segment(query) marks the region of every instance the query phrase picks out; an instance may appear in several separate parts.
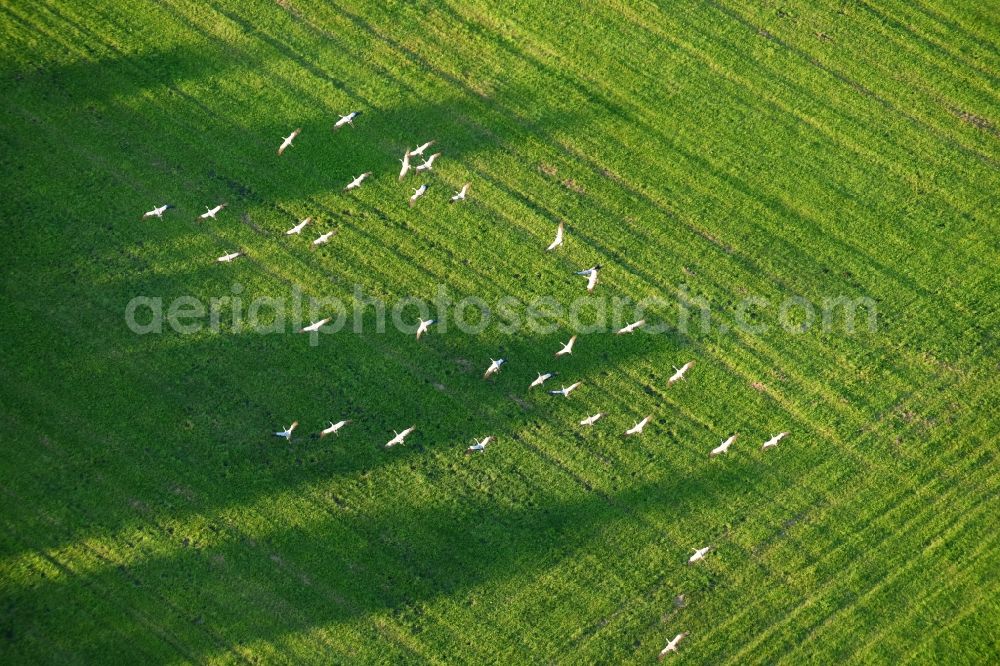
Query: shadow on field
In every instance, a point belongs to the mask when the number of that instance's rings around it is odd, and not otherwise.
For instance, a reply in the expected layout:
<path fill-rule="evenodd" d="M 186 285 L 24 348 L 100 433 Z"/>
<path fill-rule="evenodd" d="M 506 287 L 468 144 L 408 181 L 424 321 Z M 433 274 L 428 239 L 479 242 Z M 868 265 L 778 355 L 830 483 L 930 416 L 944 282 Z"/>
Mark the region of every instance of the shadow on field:
<path fill-rule="evenodd" d="M 58 563 L 62 547 L 92 549 L 94 569 L 55 579 L 29 575 L 30 585 L 8 585 L 0 628 L 7 647 L 33 632 L 45 638 L 55 626 L 84 660 L 103 661 L 147 640 L 158 613 L 184 615 L 183 626 L 194 635 L 210 629 L 232 640 L 264 640 L 314 626 L 468 590 L 491 580 L 541 570 L 547 561 L 567 555 L 648 499 L 646 486 L 606 496 L 575 477 L 580 499 L 552 501 L 528 474 L 522 507 L 476 495 L 491 465 L 535 455 L 548 473 L 573 476 L 517 434 L 560 420 L 570 424 L 603 405 L 595 384 L 638 359 L 675 357 L 682 343 L 674 336 L 583 336 L 569 359 L 552 359 L 567 332 L 511 338 L 432 333 L 419 343 L 405 334 L 324 336 L 317 348 L 298 335 L 134 336 L 121 325 L 119 307 L 134 293 L 156 293 L 130 275 L 119 284 L 100 285 L 88 293 L 88 318 L 64 327 L 76 353 L 56 380 L 47 371 L 35 391 L 60 407 L 51 425 L 38 429 L 46 445 L 6 490 L 52 528 L 11 535 L 4 543 Z M 307 67 L 325 82 L 319 91 L 279 78 L 274 83 L 300 94 L 305 114 L 244 127 L 242 99 L 222 100 L 177 90 L 176 83 L 232 75 L 265 62 L 259 57 L 246 63 L 225 50 L 189 47 L 2 74 L 20 118 L 59 118 L 59 127 L 44 127 L 42 133 L 62 134 L 86 158 L 84 166 L 135 186 L 133 192 L 66 182 L 55 201 L 23 190 L 43 224 L 22 226 L 31 242 L 65 231 L 58 210 L 72 208 L 85 226 L 109 230 L 97 239 L 120 249 L 135 241 L 131 233 L 106 224 L 107 213 L 156 185 L 164 197 L 252 202 L 300 199 L 338 188 L 364 169 L 396 177 L 400 152 L 417 141 L 436 139 L 451 158 L 496 149 L 490 130 L 455 117 L 481 118 L 469 93 L 424 104 L 401 99 L 392 108 L 365 108 L 358 126 L 331 133 L 334 117 L 355 108 L 331 108 L 331 99 L 362 99 L 334 77 Z M 242 535 L 240 511 L 330 480 L 343 481 L 346 496 L 387 500 L 381 512 L 354 508 L 332 493 L 304 519 L 305 528 L 275 525 L 257 543 Z M 586 117 L 547 112 L 540 92 L 510 86 L 495 93 L 537 101 L 538 115 L 505 142 L 586 124 Z M 438 505 L 422 506 L 408 497 L 398 474 L 417 475 L 454 493 Z M 536 371 L 560 371 L 551 386 L 583 379 L 585 387 L 568 400 L 526 390 Z M 612 456 L 574 430 L 560 443 L 578 456 Z M 686 501 L 700 494 L 697 478 L 658 488 L 656 495 Z M 267 601 L 279 596 L 308 599 L 308 615 L 277 613 Z M 356 421 L 338 438 L 317 439 L 309 434 L 341 416 Z M 470 439 L 495 434 L 501 442 L 474 459 L 461 454 Z M 407 444 L 389 452 L 381 448 L 393 430 L 418 425 Z M 150 554 L 123 533 L 135 527 L 170 553 Z M 274 154 L 279 142 L 295 125 L 305 129 L 293 148 L 280 159 Z M 481 379 L 490 359 L 502 356 L 510 361 L 495 381 Z M 300 434 L 289 444 L 269 434 L 299 418 Z M 220 533 L 219 546 L 200 547 L 197 531 Z M 85 541 L 105 538 L 119 551 L 104 554 Z M 145 614 L 116 613 L 118 604 L 148 607 Z M 31 137 L 11 132 L 12 148 L 24 148 Z M 72 249 L 82 254 L 98 246 L 93 237 Z M 143 92 L 163 90 L 151 101 L 131 99 Z M 38 159 L 64 162 L 66 154 L 46 153 Z M 233 603 L 201 611 L 201 601 Z M 186 286 L 168 279 L 163 292 Z M 662 389 L 664 375 L 648 379 Z M 114 563 L 125 552 L 130 565 Z"/>
<path fill-rule="evenodd" d="M 597 541 L 607 540 L 615 524 L 636 518 L 634 512 L 664 504 L 664 497 L 683 508 L 711 501 L 712 484 L 688 475 L 656 486 L 643 485 L 609 496 L 591 493 L 570 501 L 541 501 L 528 495 L 523 506 L 511 507 L 481 495 L 428 507 L 388 507 L 379 513 L 329 510 L 318 520 L 313 516 L 299 524 L 275 526 L 275 530 L 258 540 L 234 535 L 229 543 L 207 547 L 186 543 L 171 555 L 154 557 L 80 577 L 42 582 L 22 598 L 11 594 L 7 604 L 15 613 L 68 614 L 61 627 L 66 636 L 82 635 L 75 655 L 86 660 L 126 656 L 151 640 L 150 626 L 172 626 L 174 636 L 183 646 L 212 645 L 196 657 L 205 658 L 232 650 L 234 644 L 265 643 L 315 627 L 327 627 L 376 613 L 392 612 L 420 631 L 422 604 L 444 596 L 483 615 L 503 614 L 503 609 L 478 604 L 475 587 L 516 577 L 531 579 Z M 87 633 L 72 623 L 93 610 L 81 603 L 92 589 L 128 598 L 142 597 L 145 617 L 121 614 L 113 631 Z M 675 544 L 662 537 L 663 561 L 682 566 L 689 544 Z M 474 464 L 490 465 L 489 457 L 481 457 Z M 337 645 L 348 652 L 353 645 Z M 15 640 L 20 626 L 12 627 Z"/>
<path fill-rule="evenodd" d="M 572 356 L 556 360 L 551 356 L 565 336 L 561 333 L 489 342 L 493 335 L 432 334 L 419 342 L 394 330 L 382 336 L 341 333 L 322 337 L 319 347 L 308 347 L 306 336 L 220 336 L 174 346 L 149 335 L 127 353 L 138 375 L 131 387 L 157 395 L 157 413 L 148 419 L 133 415 L 108 440 L 129 439 L 121 451 L 107 440 L 62 441 L 74 457 L 101 461 L 84 486 L 97 486 L 99 500 L 76 501 L 64 484 L 70 469 L 51 469 L 51 503 L 76 503 L 84 524 L 31 535 L 31 550 L 57 553 L 65 546 L 88 548 L 83 539 L 110 537 L 116 551 L 135 564 L 117 565 L 97 550 L 98 569 L 7 591 L 7 629 L 12 642 L 37 617 L 55 618 L 65 637 L 79 637 L 79 655 L 100 658 L 129 653 L 131 643 L 149 641 L 147 620 L 122 616 L 117 631 L 88 631 L 88 590 L 146 601 L 155 625 L 157 613 L 189 613 L 184 623 L 194 637 L 209 630 L 233 640 L 261 640 L 445 595 L 459 594 L 486 582 L 540 570 L 598 536 L 607 524 L 669 497 L 680 505 L 708 499 L 699 479 L 683 478 L 655 488 L 642 486 L 607 495 L 553 461 L 551 454 L 522 440 L 519 433 L 565 417 L 568 434 L 555 446 L 607 466 L 615 487 L 629 487 L 613 464 L 616 454 L 571 424 L 607 400 L 593 384 L 637 358 L 675 356 L 679 342 L 670 335 L 582 335 Z M 270 524 L 256 541 L 244 536 L 248 524 L 258 524 L 282 495 L 301 493 L 313 506 L 297 525 Z M 518 507 L 492 494 L 493 467 L 518 477 L 520 462 L 535 461 Z M 538 369 L 557 369 L 561 375 L 549 382 L 584 380 L 584 386 L 568 400 L 526 388 Z M 537 475 L 538 460 L 554 474 L 575 477 L 578 501 L 552 500 L 546 488 L 529 478 Z M 379 510 L 357 509 L 327 482 L 321 497 L 314 485 L 342 478 L 345 493 L 386 502 Z M 356 420 L 339 436 L 319 440 L 309 434 L 340 415 Z M 273 597 L 303 600 L 308 617 L 293 613 L 272 614 L 266 605 Z M 411 496 L 414 476 L 447 491 L 429 504 Z M 497 434 L 499 442 L 479 456 L 462 455 L 471 437 Z M 117 529 L 153 534 L 160 553 L 150 556 Z M 412 424 L 418 428 L 405 445 L 388 451 L 381 448 L 392 432 Z M 291 444 L 269 434 L 295 417 L 303 422 Z M 494 382 L 480 377 L 491 356 L 510 359 Z M 223 601 L 250 598 L 265 606 L 227 604 Z M 669 464 L 664 456 L 648 452 L 650 464 Z M 635 410 L 655 412 L 653 397 Z M 209 533 L 218 546 L 198 545 Z"/>
<path fill-rule="evenodd" d="M 373 171 L 376 177 L 396 179 L 404 150 L 433 139 L 438 143 L 424 155 L 441 149 L 450 162 L 478 152 L 496 150 L 496 137 L 482 118 L 482 94 L 465 86 L 433 101 L 408 97 L 406 82 L 386 81 L 401 94 L 387 101 L 375 99 L 330 70 L 317 65 L 235 13 L 216 10 L 271 48 L 240 52 L 197 26 L 188 26 L 189 33 L 208 42 L 93 61 L 39 66 L 33 69 L 7 68 L 0 76 L 9 86 L 11 103 L 43 125 L 48 117 L 59 117 L 58 133 L 74 127 L 73 142 L 102 161 L 115 165 L 137 163 L 139 170 L 129 169 L 129 176 L 141 181 L 155 181 L 163 198 L 176 202 L 190 197 L 197 201 L 195 210 L 178 212 L 193 217 L 203 211 L 203 201 L 227 200 L 232 206 L 299 200 L 322 193 L 337 192 L 360 172 Z M 533 106 L 537 112 L 533 122 L 523 123 L 504 141 L 513 143 L 528 137 L 544 139 L 549 133 L 587 125 L 590 112 L 581 108 L 576 115 L 547 107 L 544 90 L 514 84 L 497 86 L 488 96 L 515 97 Z M 276 156 L 277 145 L 297 126 L 303 131 L 283 157 Z M 353 110 L 362 112 L 356 124 L 332 131 L 335 119 Z M 275 65 L 289 62 L 308 76 L 294 78 L 276 71 Z M 234 82 L 266 72 L 267 82 L 258 92 L 259 81 L 239 89 Z M 418 179 L 434 181 L 434 173 L 409 178 L 399 189 L 408 196 Z M 272 112 L 247 114 L 248 107 L 267 105 Z M 103 195 L 82 188 L 81 196 L 98 199 Z M 156 94 L 150 99 L 137 98 L 147 90 Z M 14 143 L 28 142 L 12 133 Z"/>

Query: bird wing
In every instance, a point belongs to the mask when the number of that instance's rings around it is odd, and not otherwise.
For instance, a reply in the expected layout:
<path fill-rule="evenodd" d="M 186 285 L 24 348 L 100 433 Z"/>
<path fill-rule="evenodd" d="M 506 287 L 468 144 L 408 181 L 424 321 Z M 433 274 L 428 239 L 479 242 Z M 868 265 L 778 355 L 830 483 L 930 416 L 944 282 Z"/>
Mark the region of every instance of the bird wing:
<path fill-rule="evenodd" d="M 597 271 L 593 271 L 590 275 L 588 281 L 587 290 L 592 292 L 596 285 L 598 277 Z"/>
<path fill-rule="evenodd" d="M 561 245 L 563 237 L 563 224 L 561 221 L 557 229 L 556 236 L 552 243 L 545 249 L 548 251 L 550 251 Z"/>

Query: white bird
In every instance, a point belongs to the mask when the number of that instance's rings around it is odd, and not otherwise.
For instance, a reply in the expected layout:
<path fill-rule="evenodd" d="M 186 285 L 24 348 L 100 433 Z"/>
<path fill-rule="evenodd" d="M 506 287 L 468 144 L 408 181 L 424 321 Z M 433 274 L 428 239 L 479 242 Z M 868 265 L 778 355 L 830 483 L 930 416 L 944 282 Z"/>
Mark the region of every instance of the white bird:
<path fill-rule="evenodd" d="M 314 332 L 319 330 L 322 326 L 329 322 L 333 318 L 325 318 L 318 321 L 312 323 L 305 327 L 300 330 L 300 333 Z"/>
<path fill-rule="evenodd" d="M 288 137 L 284 137 L 282 143 L 278 149 L 277 154 L 280 156 L 290 145 L 291 147 L 293 141 L 301 131 L 301 128 L 296 128 Z"/>
<path fill-rule="evenodd" d="M 583 382 L 577 382 L 567 387 L 563 386 L 560 390 L 550 390 L 549 393 L 553 395 L 562 395 L 568 397 L 571 392 L 579 387 Z"/>
<path fill-rule="evenodd" d="M 483 451 L 490 442 L 494 441 L 494 436 L 488 436 L 479 441 L 473 440 L 474 444 L 466 449 L 466 454 L 470 454 L 476 452 Z"/>
<path fill-rule="evenodd" d="M 631 436 L 641 434 L 643 430 L 650 420 L 651 420 L 651 416 L 647 416 L 637 423 L 631 428 L 627 430 L 624 434 L 626 436 Z"/>
<path fill-rule="evenodd" d="M 432 324 L 436 323 L 436 319 L 431 319 L 427 320 L 420 320 L 416 333 L 416 339 L 419 340 L 422 335 L 428 330 Z"/>
<path fill-rule="evenodd" d="M 688 564 L 692 564 L 704 559 L 705 555 L 712 550 L 712 546 L 707 546 L 700 549 L 695 550 L 694 554 L 689 557 Z"/>
<path fill-rule="evenodd" d="M 595 265 L 594 267 L 581 271 L 576 272 L 577 275 L 581 275 L 588 276 L 587 292 L 592 292 L 597 284 L 598 277 L 598 273 L 601 269 L 601 265 Z"/>
<path fill-rule="evenodd" d="M 226 202 L 218 205 L 213 208 L 206 207 L 206 212 L 200 215 L 198 219 L 202 220 L 210 218 L 215 219 L 216 215 L 227 206 Z"/>
<path fill-rule="evenodd" d="M 410 155 L 409 151 L 404 153 L 404 157 L 400 160 L 402 164 L 398 179 L 400 182 L 406 175 L 411 168 L 410 161 Z"/>
<path fill-rule="evenodd" d="M 439 152 L 431 155 L 423 162 L 415 167 L 415 171 L 419 171 L 432 170 L 434 160 L 442 154 Z"/>
<path fill-rule="evenodd" d="M 563 244 L 564 236 L 564 222 L 560 222 L 558 226 L 555 238 L 551 244 L 546 248 L 546 251 L 550 251 L 555 249 Z"/>
<path fill-rule="evenodd" d="M 534 388 L 534 387 L 543 385 L 545 381 L 557 374 L 553 372 L 547 373 L 538 373 L 538 377 L 530 384 L 529 388 Z"/>
<path fill-rule="evenodd" d="M 458 192 L 450 198 L 450 203 L 454 203 L 460 201 L 464 201 L 467 197 L 468 192 L 470 187 L 470 183 L 466 182 Z"/>
<path fill-rule="evenodd" d="M 386 443 L 384 448 L 389 448 L 404 443 L 405 437 L 415 430 L 415 426 L 407 428 L 401 432 L 394 431 L 394 437 Z"/>
<path fill-rule="evenodd" d="M 777 446 L 780 441 L 790 433 L 788 432 L 781 432 L 768 440 L 763 444 L 761 448 L 763 450 Z"/>
<path fill-rule="evenodd" d="M 285 235 L 294 235 L 298 234 L 312 221 L 312 217 L 307 217 L 291 228 L 285 232 Z"/>
<path fill-rule="evenodd" d="M 689 361 L 679 368 L 674 367 L 675 372 L 668 380 L 668 386 L 684 378 L 685 373 L 695 364 L 695 361 Z"/>
<path fill-rule="evenodd" d="M 273 433 L 275 436 L 284 438 L 288 441 L 290 441 L 293 431 L 297 426 L 299 422 L 295 421 L 285 430 Z"/>
<path fill-rule="evenodd" d="M 333 127 L 333 131 L 339 129 L 346 124 L 350 124 L 353 128 L 353 121 L 361 112 L 352 112 L 344 116 L 341 116 L 335 123 Z"/>
<path fill-rule="evenodd" d="M 371 172 L 365 172 L 360 175 L 351 181 L 343 190 L 347 191 L 358 188 L 367 177 L 371 175 Z"/>
<path fill-rule="evenodd" d="M 333 230 L 320 235 L 312 243 L 313 246 L 318 246 L 327 243 L 331 237 L 336 233 Z"/>
<path fill-rule="evenodd" d="M 153 217 L 162 218 L 163 213 L 169 209 L 175 208 L 174 206 L 169 204 L 165 204 L 161 206 L 155 207 L 151 210 L 144 213 L 142 218 L 146 218 Z"/>
<path fill-rule="evenodd" d="M 673 652 L 676 654 L 679 642 L 688 635 L 688 631 L 678 634 L 664 647 L 664 649 L 659 653 L 658 660 L 662 661 L 668 653 Z"/>
<path fill-rule="evenodd" d="M 487 378 L 493 374 L 497 373 L 502 365 L 506 362 L 504 358 L 495 360 L 491 359 L 491 363 L 482 377 Z"/>
<path fill-rule="evenodd" d="M 733 434 L 710 452 L 710 456 L 714 456 L 726 453 L 732 444 L 737 440 L 738 434 Z"/>
<path fill-rule="evenodd" d="M 626 334 L 630 333 L 634 331 L 645 323 L 645 319 L 641 319 L 637 321 L 627 325 L 618 330 L 617 333 L 619 335 Z"/>
<path fill-rule="evenodd" d="M 419 146 L 413 150 L 407 152 L 407 156 L 422 156 L 425 150 L 436 143 L 433 139 Z"/>
<path fill-rule="evenodd" d="M 244 254 L 238 251 L 236 252 L 230 253 L 217 258 L 217 262 L 226 263 L 231 262 Z"/>
<path fill-rule="evenodd" d="M 413 207 L 417 199 L 423 195 L 428 189 L 428 184 L 422 184 L 419 188 L 414 189 L 414 193 L 409 199 L 409 206 Z"/>
<path fill-rule="evenodd" d="M 588 426 L 592 426 L 606 414 L 603 413 L 598 413 L 587 417 L 580 421 L 580 425 Z"/>
<path fill-rule="evenodd" d="M 564 355 L 571 354 L 577 336 L 573 335 L 568 342 L 564 344 L 562 348 L 555 353 L 556 357 Z"/>
<path fill-rule="evenodd" d="M 329 426 L 320 432 L 320 436 L 321 438 L 331 434 L 336 434 L 343 427 L 347 424 L 351 423 L 351 419 L 347 419 L 334 423 L 331 421 Z"/>

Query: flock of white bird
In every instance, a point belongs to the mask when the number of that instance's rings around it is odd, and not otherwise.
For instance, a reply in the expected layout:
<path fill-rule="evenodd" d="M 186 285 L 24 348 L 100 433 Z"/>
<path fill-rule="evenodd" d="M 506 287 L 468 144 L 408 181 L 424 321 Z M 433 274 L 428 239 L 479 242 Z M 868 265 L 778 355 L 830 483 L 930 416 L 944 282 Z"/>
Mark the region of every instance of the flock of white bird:
<path fill-rule="evenodd" d="M 425 151 L 436 143 L 432 139 L 411 150 L 407 149 L 400 161 L 402 166 L 397 180 L 402 181 L 411 170 L 418 173 L 432 170 L 435 160 L 441 156 L 440 152 L 431 154 L 419 164 L 411 164 L 411 157 L 423 157 Z M 587 277 L 587 293 L 592 293 L 596 287 L 601 266 L 599 264 L 574 274 Z M 482 452 L 490 444 L 496 441 L 496 437 L 490 435 L 476 440 L 464 450 L 466 454 Z M 407 436 L 417 429 L 414 425 L 397 432 L 383 447 L 388 449 L 404 443 Z M 708 453 L 712 457 L 727 453 L 739 436 L 735 432 Z M 319 431 L 319 438 L 336 433 L 352 422 L 350 418 L 335 422 L 329 421 L 328 426 Z M 676 652 L 680 643 L 689 633 L 684 631 L 671 639 L 659 654 L 661 660 L 669 653 Z M 653 417 L 649 414 L 623 433 L 625 437 L 640 436 Z M 689 361 L 675 370 L 667 382 L 670 386 L 683 379 L 696 362 Z M 583 384 L 581 380 L 547 392 L 551 395 L 568 397 Z M 565 225 L 560 221 L 554 240 L 544 249 L 552 251 L 563 245 L 565 238 Z M 482 378 L 487 379 L 497 374 L 507 361 L 503 358 L 492 359 Z M 206 207 L 206 211 L 197 217 L 198 221 L 214 219 L 228 204 L 222 203 L 212 207 Z M 574 335 L 553 354 L 556 358 L 572 354 L 578 336 Z M 301 133 L 301 128 L 297 128 L 282 140 L 277 152 L 280 157 Z M 361 112 L 352 112 L 338 118 L 333 127 L 334 131 L 353 123 Z M 714 546 L 709 545 L 695 550 L 688 560 L 688 564 L 694 564 L 704 559 Z M 344 187 L 345 192 L 359 188 L 373 172 L 363 172 Z M 553 371 L 539 374 L 529 385 L 529 390 L 540 386 L 558 374 Z M 416 332 L 417 341 L 427 333 L 436 320 L 418 320 Z M 422 182 L 407 200 L 410 207 L 428 191 L 429 185 Z M 289 236 L 300 234 L 313 220 L 308 216 L 284 233 Z M 160 217 L 175 206 L 164 204 L 144 213 L 143 218 Z M 785 437 L 789 435 L 787 431 L 776 434 L 762 444 L 761 450 L 773 448 Z M 449 200 L 454 203 L 466 200 L 471 184 L 466 182 Z M 599 412 L 579 420 L 581 426 L 591 427 L 608 414 Z M 273 433 L 289 442 L 299 423 L 295 421 L 286 428 Z M 646 323 L 641 319 L 618 329 L 617 335 L 633 333 Z M 333 318 L 325 318 L 303 327 L 300 332 L 316 332 Z M 240 250 L 217 257 L 216 262 L 228 263 L 243 255 Z M 327 243 L 336 231 L 329 231 L 319 235 L 311 244 L 317 246 Z"/>

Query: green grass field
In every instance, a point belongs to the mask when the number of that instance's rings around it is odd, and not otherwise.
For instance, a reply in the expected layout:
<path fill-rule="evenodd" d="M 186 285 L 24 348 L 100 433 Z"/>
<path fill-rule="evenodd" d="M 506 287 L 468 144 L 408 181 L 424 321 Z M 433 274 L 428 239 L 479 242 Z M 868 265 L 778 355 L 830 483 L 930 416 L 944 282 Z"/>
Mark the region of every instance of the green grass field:
<path fill-rule="evenodd" d="M 934 0 L 634 2 L 400 2 L 15 0 L 1 5 L 0 204 L 5 243 L 0 320 L 0 488 L 0 660 L 4 663 L 650 663 L 673 635 L 687 631 L 674 663 L 995 663 L 1000 657 L 1000 341 L 1000 4 Z M 580 268 L 605 267 L 592 298 L 673 298 L 679 288 L 711 304 L 712 326 L 681 329 L 677 307 L 650 310 L 667 333 L 582 334 L 571 357 L 551 358 L 570 333 L 565 315 L 552 332 L 432 330 L 423 340 L 393 329 L 308 336 L 243 332 L 222 321 L 221 331 L 136 335 L 125 323 L 132 297 L 286 297 L 295 285 L 312 297 L 350 298 L 355 284 L 380 299 L 431 298 L 442 284 L 456 300 L 553 297 L 563 304 L 585 294 Z M 877 305 L 877 327 L 781 328 L 777 303 L 869 298 Z M 403 150 L 433 138 L 442 155 L 429 175 L 396 179 Z M 526 388 L 545 369 L 586 384 L 568 400 Z M 767 333 L 736 326 L 739 305 L 748 296 L 768 300 L 755 314 Z M 355 419 L 337 438 L 312 435 L 338 417 Z M 645 414 L 655 415 L 643 436 L 626 440 L 620 434 Z M 418 425 L 404 446 L 384 450 L 393 429 Z M 479 456 L 462 455 L 473 436 L 499 439 Z M 728 454 L 710 459 L 708 451 L 735 431 L 741 436 Z M 674 365 L 697 360 L 687 380 L 667 387 Z M 560 220 L 567 224 L 566 246 L 545 253 Z M 283 232 L 306 215 L 318 221 L 299 238 Z M 490 359 L 509 360 L 495 380 L 481 379 Z M 295 419 L 302 422 L 290 443 L 271 435 Z M 330 132 L 336 117 L 356 110 L 356 126 Z M 412 209 L 405 200 L 420 181 L 432 188 Z M 685 565 L 692 548 L 715 546 L 703 563 Z M 304 130 L 283 157 L 274 151 L 296 126 Z M 469 201 L 449 206 L 448 195 L 471 181 Z M 215 220 L 193 221 L 209 205 L 230 204 Z M 177 206 L 160 220 L 139 217 L 166 201 Z M 341 188 L 368 169 L 375 175 L 354 193 Z M 782 429 L 793 433 L 772 451 L 760 443 Z M 609 415 L 590 430 L 576 423 L 599 410 Z M 312 251 L 309 240 L 334 228 L 331 243 Z M 239 248 L 248 254 L 229 265 L 214 259 Z"/>

